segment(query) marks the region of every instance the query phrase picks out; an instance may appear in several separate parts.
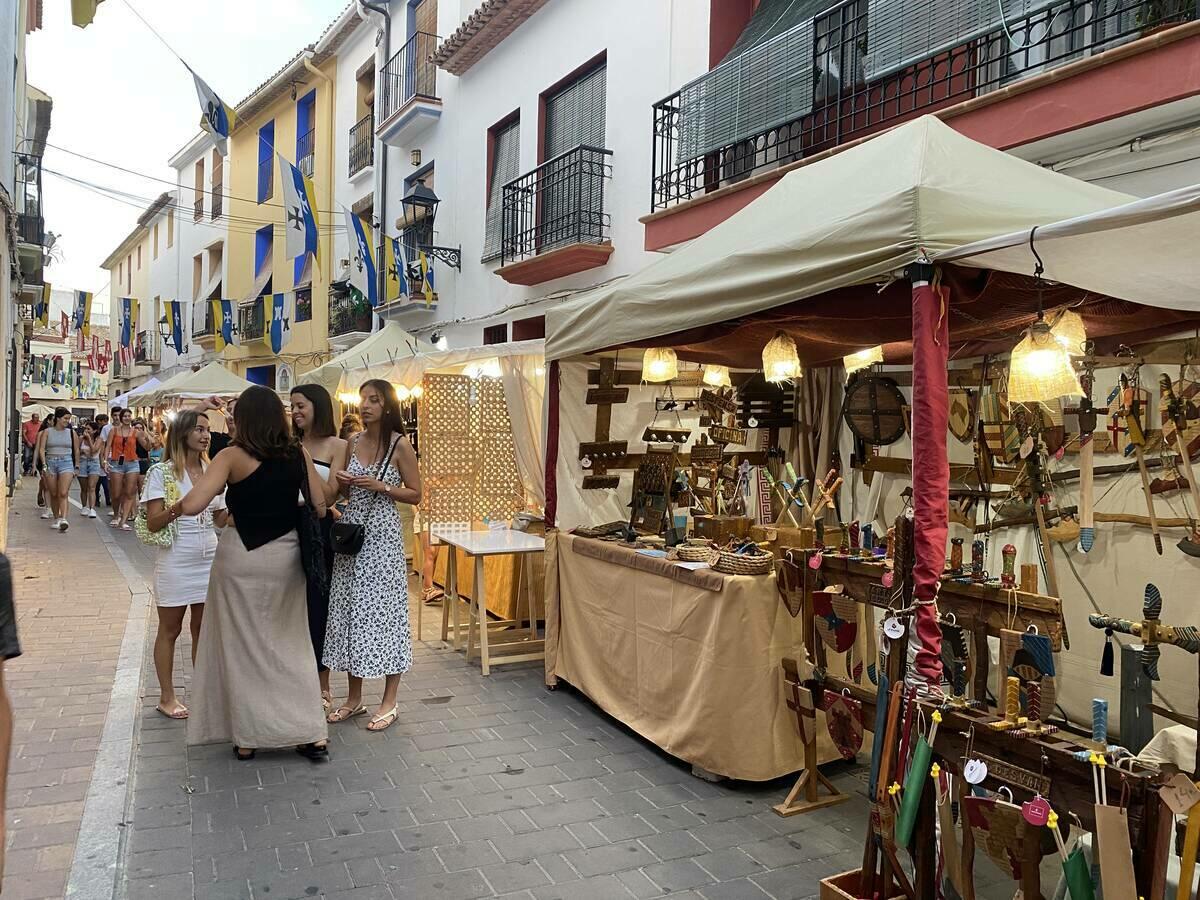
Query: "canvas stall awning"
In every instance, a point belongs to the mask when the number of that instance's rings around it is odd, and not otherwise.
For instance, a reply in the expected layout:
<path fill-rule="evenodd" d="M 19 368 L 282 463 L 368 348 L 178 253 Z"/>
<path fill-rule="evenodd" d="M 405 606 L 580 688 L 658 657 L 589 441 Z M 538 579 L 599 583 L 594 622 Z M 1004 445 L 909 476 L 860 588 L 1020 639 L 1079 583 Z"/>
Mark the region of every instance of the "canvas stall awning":
<path fill-rule="evenodd" d="M 375 332 L 354 347 L 341 353 L 322 365 L 300 375 L 296 382 L 301 384 L 310 383 L 324 387 L 332 396 L 336 396 L 344 374 L 353 369 L 372 369 L 391 366 L 395 361 L 436 349 L 431 345 L 418 339 L 394 322 L 387 322 L 379 331 Z"/>
<path fill-rule="evenodd" d="M 146 403 L 151 394 L 163 383 L 159 378 L 152 376 L 146 381 L 125 393 L 109 399 L 108 404 L 110 408 L 117 406 L 124 408 L 129 408 L 129 401 L 134 401 L 134 406 L 138 405 L 138 401 Z"/>
<path fill-rule="evenodd" d="M 170 399 L 202 399 L 210 396 L 227 397 L 234 397 L 241 394 L 247 388 L 253 386 L 252 383 L 238 376 L 226 368 L 219 362 L 213 361 L 196 372 L 184 372 L 170 379 L 153 392 L 154 403 Z"/>

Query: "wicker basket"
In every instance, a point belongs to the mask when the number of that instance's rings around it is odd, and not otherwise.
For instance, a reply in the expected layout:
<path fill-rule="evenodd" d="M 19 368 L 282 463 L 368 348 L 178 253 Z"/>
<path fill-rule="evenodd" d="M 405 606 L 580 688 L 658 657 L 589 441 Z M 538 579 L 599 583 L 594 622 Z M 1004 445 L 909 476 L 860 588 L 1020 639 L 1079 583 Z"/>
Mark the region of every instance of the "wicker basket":
<path fill-rule="evenodd" d="M 725 574 L 740 575 L 761 575 L 769 573 L 773 569 L 774 555 L 768 552 L 762 552 L 751 554 L 740 554 L 727 550 L 720 550 L 718 559 L 713 565 L 714 569 Z"/>
<path fill-rule="evenodd" d="M 677 547 L 677 557 L 679 561 L 696 563 L 705 562 L 711 562 L 716 552 L 712 545 L 707 542 L 689 542 Z"/>

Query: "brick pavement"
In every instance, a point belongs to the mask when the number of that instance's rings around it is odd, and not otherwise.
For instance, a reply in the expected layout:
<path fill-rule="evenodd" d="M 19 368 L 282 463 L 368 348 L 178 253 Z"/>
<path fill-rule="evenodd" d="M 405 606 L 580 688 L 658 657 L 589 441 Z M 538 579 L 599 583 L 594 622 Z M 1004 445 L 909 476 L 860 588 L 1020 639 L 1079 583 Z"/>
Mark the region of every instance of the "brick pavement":
<path fill-rule="evenodd" d="M 332 728 L 332 761 L 318 767 L 290 752 L 264 753 L 250 763 L 236 762 L 228 746 L 186 748 L 183 725 L 154 714 L 157 691 L 150 655 L 153 626 L 146 637 L 134 766 L 116 897 L 129 898 L 381 900 L 498 897 L 538 900 L 671 896 L 686 898 L 807 898 L 817 896 L 820 877 L 858 866 L 866 814 L 862 768 L 833 767 L 833 780 L 854 799 L 838 807 L 784 820 L 770 812 L 791 781 L 711 785 L 607 716 L 567 686 L 548 693 L 537 666 L 499 668 L 487 679 L 435 639 L 437 612 L 426 615 L 426 640 L 414 647 L 414 667 L 400 689 L 401 720 L 383 735 L 365 732 L 363 719 Z M 109 559 L 95 524 L 73 525 L 63 571 L 51 566 L 56 535 L 30 526 L 28 511 L 19 500 L 10 547 L 19 578 L 35 573 L 37 601 L 23 601 L 21 625 L 26 654 L 9 675 L 18 717 L 14 775 L 43 774 L 14 784 L 8 897 L 61 897 L 131 593 Z M 129 534 L 110 535 L 144 578 L 152 572 L 153 553 Z M 979 898 L 1012 896 L 989 862 L 976 867 Z M 186 628 L 178 649 L 176 673 L 185 701 L 190 669 Z M 86 578 L 87 590 L 64 591 Z M 46 662 L 56 653 L 70 662 Z"/>
<path fill-rule="evenodd" d="M 118 655 L 130 610 L 132 591 L 105 547 L 95 523 L 81 518 L 73 508 L 69 532 L 52 532 L 35 507 L 36 490 L 32 479 L 25 479 L 11 506 L 7 550 L 13 566 L 19 631 L 24 656 L 5 665 L 5 678 L 16 718 L 9 778 L 7 871 L 3 890 L 6 900 L 32 900 L 63 897 L 106 714 Z"/>

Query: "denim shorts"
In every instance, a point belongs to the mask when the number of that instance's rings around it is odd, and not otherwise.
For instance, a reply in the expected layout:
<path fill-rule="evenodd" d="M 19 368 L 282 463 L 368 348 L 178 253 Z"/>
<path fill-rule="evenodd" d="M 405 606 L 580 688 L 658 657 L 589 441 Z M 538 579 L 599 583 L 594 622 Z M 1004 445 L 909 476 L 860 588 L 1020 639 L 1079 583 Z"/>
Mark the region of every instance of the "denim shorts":
<path fill-rule="evenodd" d="M 94 476 L 99 477 L 102 473 L 101 465 L 99 459 L 95 457 L 88 457 L 81 460 L 77 472 L 78 477 L 83 478 Z"/>
<path fill-rule="evenodd" d="M 124 462 L 110 461 L 109 468 L 110 474 L 138 474 L 140 469 L 138 460 L 134 460 Z"/>
<path fill-rule="evenodd" d="M 75 470 L 74 462 L 70 456 L 64 457 L 48 457 L 46 461 L 46 471 L 53 476 L 57 476 L 63 474 L 74 474 Z"/>

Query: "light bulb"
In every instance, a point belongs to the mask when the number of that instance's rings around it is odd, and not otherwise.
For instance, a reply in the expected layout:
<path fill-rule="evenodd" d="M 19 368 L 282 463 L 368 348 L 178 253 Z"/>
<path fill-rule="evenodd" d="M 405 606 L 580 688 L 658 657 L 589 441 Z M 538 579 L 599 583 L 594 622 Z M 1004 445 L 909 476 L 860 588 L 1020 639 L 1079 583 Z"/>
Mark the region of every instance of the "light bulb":
<path fill-rule="evenodd" d="M 423 389 L 422 385 L 418 384 L 413 386 L 410 390 L 410 395 L 412 399 L 420 399 L 423 395 Z"/>

